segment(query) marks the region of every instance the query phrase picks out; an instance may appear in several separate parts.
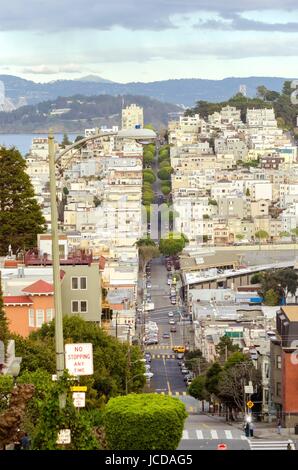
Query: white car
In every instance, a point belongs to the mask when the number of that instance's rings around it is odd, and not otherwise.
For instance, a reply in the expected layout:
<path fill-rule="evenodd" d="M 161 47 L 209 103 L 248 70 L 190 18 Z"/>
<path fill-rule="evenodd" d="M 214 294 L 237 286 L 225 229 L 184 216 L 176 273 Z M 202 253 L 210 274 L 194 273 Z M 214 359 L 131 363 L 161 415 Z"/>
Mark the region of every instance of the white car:
<path fill-rule="evenodd" d="M 173 317 L 174 315 L 172 311 L 169 311 L 168 313 L 168 317 Z"/>

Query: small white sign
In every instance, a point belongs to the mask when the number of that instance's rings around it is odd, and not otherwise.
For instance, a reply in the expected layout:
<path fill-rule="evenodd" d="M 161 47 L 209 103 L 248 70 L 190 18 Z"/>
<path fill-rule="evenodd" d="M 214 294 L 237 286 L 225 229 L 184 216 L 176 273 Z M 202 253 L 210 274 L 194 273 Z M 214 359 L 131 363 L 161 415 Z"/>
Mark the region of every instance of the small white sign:
<path fill-rule="evenodd" d="M 249 386 L 245 386 L 245 394 L 252 394 L 254 393 L 253 386 L 251 385 L 247 385 Z"/>
<path fill-rule="evenodd" d="M 75 344 L 65 344 L 65 357 L 66 367 L 71 375 L 75 376 L 86 375 L 93 375 L 93 347 L 92 343 L 79 343 Z"/>
<path fill-rule="evenodd" d="M 85 407 L 85 392 L 73 392 L 73 401 L 74 405 L 76 408 Z"/>
<path fill-rule="evenodd" d="M 56 443 L 59 444 L 70 444 L 71 442 L 71 433 L 70 429 L 63 429 L 59 431 L 58 436 Z"/>

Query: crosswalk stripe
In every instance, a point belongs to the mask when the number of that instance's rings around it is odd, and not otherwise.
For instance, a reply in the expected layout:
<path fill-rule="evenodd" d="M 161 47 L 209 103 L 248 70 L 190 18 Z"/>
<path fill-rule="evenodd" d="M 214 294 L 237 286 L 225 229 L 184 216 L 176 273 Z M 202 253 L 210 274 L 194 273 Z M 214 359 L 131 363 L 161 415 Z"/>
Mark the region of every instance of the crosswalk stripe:
<path fill-rule="evenodd" d="M 268 441 L 264 440 L 260 441 L 254 441 L 248 440 L 251 450 L 286 450 L 288 445 L 289 441 Z M 294 447 L 293 441 L 291 441 L 292 446 Z"/>
<path fill-rule="evenodd" d="M 186 392 L 182 392 L 182 395 L 185 396 L 188 394 Z"/>
<path fill-rule="evenodd" d="M 178 396 L 179 396 L 180 393 L 179 392 L 175 392 L 175 395 Z"/>
<path fill-rule="evenodd" d="M 232 434 L 233 433 L 229 430 L 226 430 L 224 431 L 227 439 L 233 439 Z"/>
<path fill-rule="evenodd" d="M 210 431 L 212 439 L 218 439 L 218 435 L 216 430 L 212 430 Z"/>
<path fill-rule="evenodd" d="M 242 435 L 241 438 L 241 440 L 248 440 L 248 438 L 247 437 Z"/>
<path fill-rule="evenodd" d="M 183 430 L 183 432 L 182 439 L 185 440 L 189 439 L 189 432 L 187 430 Z"/>
<path fill-rule="evenodd" d="M 194 410 L 195 409 L 191 406 L 189 406 L 188 409 L 189 412 L 193 412 Z"/>
<path fill-rule="evenodd" d="M 197 439 L 203 439 L 203 437 L 204 439 L 203 434 L 201 430 L 196 430 Z"/>

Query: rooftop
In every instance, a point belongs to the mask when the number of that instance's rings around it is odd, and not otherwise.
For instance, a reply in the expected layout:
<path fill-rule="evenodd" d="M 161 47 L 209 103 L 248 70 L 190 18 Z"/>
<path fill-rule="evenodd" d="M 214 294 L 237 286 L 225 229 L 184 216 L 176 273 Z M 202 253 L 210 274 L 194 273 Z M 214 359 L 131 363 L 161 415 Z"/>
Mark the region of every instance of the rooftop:
<path fill-rule="evenodd" d="M 54 292 L 54 290 L 53 285 L 43 280 L 39 280 L 21 290 L 24 291 L 22 292 L 33 294 L 49 294 Z"/>
<path fill-rule="evenodd" d="M 284 306 L 280 308 L 290 321 L 295 322 L 297 321 L 298 323 L 298 305 L 295 305 L 291 306 Z"/>

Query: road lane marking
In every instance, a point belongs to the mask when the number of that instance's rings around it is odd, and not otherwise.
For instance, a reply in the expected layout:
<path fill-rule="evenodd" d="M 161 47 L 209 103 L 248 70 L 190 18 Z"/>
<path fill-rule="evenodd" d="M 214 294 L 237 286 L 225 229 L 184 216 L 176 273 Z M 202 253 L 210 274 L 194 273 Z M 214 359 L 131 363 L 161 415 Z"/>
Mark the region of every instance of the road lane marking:
<path fill-rule="evenodd" d="M 218 435 L 216 430 L 212 430 L 210 431 L 212 439 L 218 439 Z"/>
<path fill-rule="evenodd" d="M 197 439 L 204 439 L 202 430 L 196 430 L 196 433 Z"/>
<path fill-rule="evenodd" d="M 230 430 L 226 430 L 224 431 L 227 439 L 233 439 L 232 432 Z"/>
<path fill-rule="evenodd" d="M 182 440 L 186 440 L 189 439 L 189 432 L 187 430 L 183 430 Z"/>

